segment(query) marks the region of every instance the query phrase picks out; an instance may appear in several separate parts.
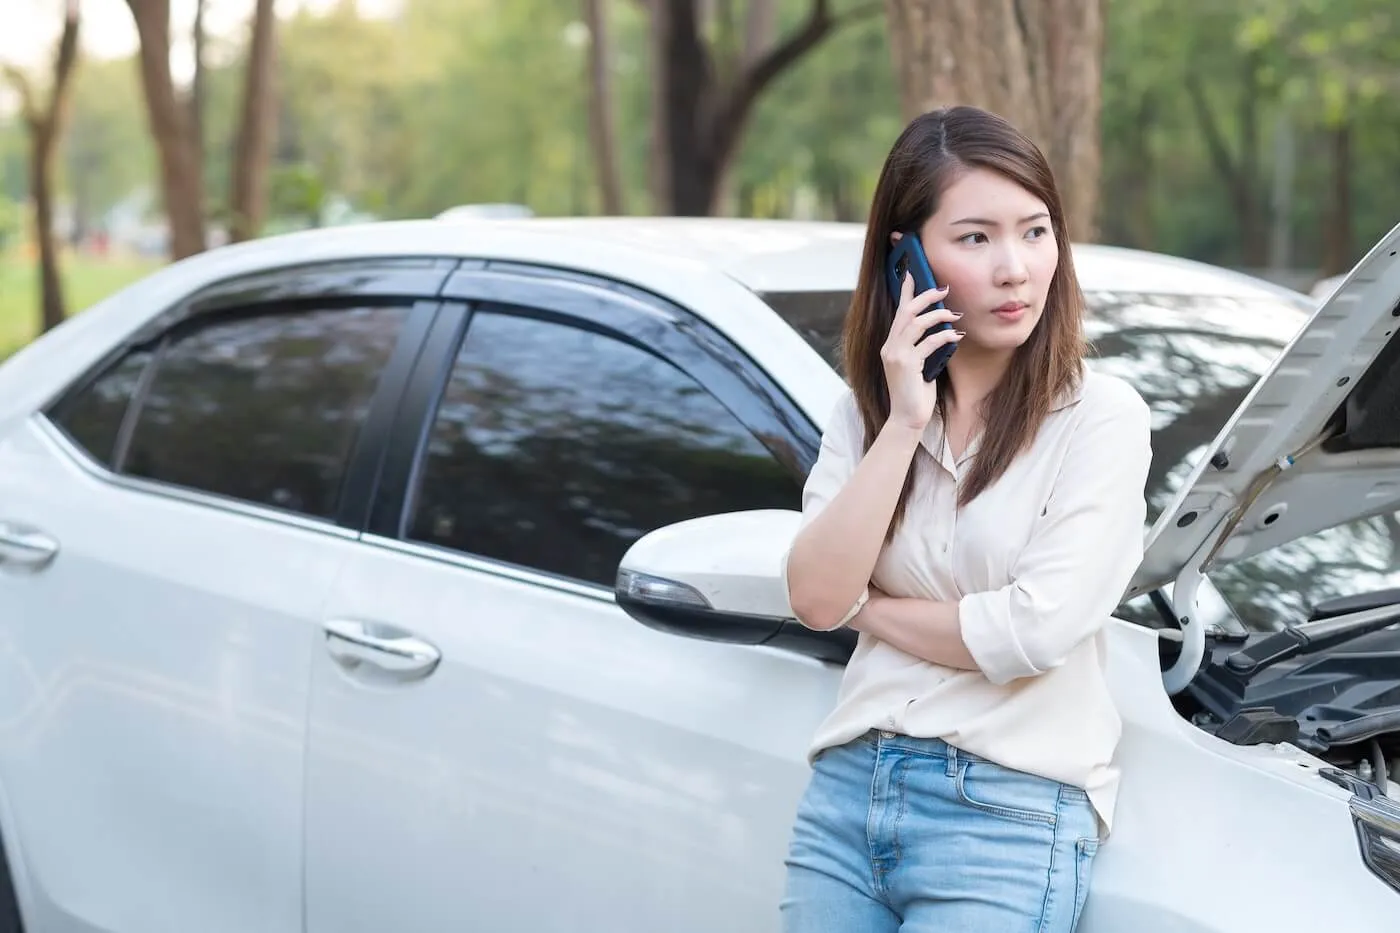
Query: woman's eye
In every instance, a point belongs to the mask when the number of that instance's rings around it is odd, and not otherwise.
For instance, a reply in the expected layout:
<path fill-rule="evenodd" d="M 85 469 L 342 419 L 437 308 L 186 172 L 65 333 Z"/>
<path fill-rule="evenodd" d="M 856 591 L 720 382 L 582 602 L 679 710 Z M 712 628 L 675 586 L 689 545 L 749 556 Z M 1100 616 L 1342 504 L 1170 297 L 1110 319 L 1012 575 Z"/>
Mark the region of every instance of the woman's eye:
<path fill-rule="evenodd" d="M 1046 235 L 1049 233 L 1049 229 L 1044 226 L 1037 226 L 1027 232 L 1027 236 L 1032 239 L 1037 239 Z"/>
<path fill-rule="evenodd" d="M 985 242 L 986 238 L 985 234 L 978 232 L 974 232 L 965 235 L 959 238 L 959 242 L 968 243 Z"/>

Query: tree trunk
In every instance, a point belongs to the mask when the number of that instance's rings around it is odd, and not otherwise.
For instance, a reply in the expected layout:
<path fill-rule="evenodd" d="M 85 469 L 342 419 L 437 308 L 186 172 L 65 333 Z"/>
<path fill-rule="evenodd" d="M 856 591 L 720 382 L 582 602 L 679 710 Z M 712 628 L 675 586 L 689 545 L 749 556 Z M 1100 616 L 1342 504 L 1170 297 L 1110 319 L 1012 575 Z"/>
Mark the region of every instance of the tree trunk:
<path fill-rule="evenodd" d="M 682 216 L 702 216 L 709 213 L 717 178 L 712 162 L 715 140 L 703 130 L 708 118 L 703 109 L 708 105 L 714 78 L 710 56 L 699 33 L 698 12 L 695 0 L 660 0 L 669 9 L 665 16 L 660 57 L 664 65 L 661 84 L 657 89 L 663 101 L 665 118 L 663 142 L 668 164 L 669 189 L 666 193 L 670 213 Z"/>
<path fill-rule="evenodd" d="M 41 291 L 41 332 L 45 332 L 61 323 L 66 315 L 59 265 L 58 246 L 53 230 L 52 177 L 53 160 L 51 152 L 39 152 L 40 145 L 36 139 L 31 148 L 31 194 L 34 204 L 34 229 L 38 250 Z"/>
<path fill-rule="evenodd" d="M 652 67 L 652 181 L 654 212 L 686 216 L 705 216 L 717 211 L 729 169 L 739 148 L 748 118 L 759 96 L 777 78 L 844 23 L 878 11 L 878 4 L 856 8 L 839 17 L 831 13 L 829 0 L 812 0 L 806 20 L 783 40 L 750 58 L 751 45 L 731 76 L 718 73 L 713 54 L 702 35 L 697 0 L 650 0 Z M 746 24 L 746 36 L 760 41 L 766 27 L 760 10 Z"/>
<path fill-rule="evenodd" d="M 1071 235 L 1078 242 L 1096 239 L 1100 161 L 1101 72 L 1104 31 L 1101 3 L 1088 0 L 887 0 L 892 55 L 905 119 L 940 107 L 966 103 L 996 113 L 1014 124 L 1041 147 L 1057 178 Z"/>
<path fill-rule="evenodd" d="M 190 107 L 191 121 L 197 164 L 202 168 L 205 164 L 205 117 L 207 101 L 207 81 L 206 58 L 207 33 L 204 20 L 206 11 L 207 0 L 196 0 L 196 8 L 193 30 L 194 69 L 191 86 Z"/>
<path fill-rule="evenodd" d="M 670 9 L 668 0 L 642 0 L 648 10 L 649 86 L 648 183 L 652 214 L 661 215 L 670 212 L 670 177 L 669 170 L 670 154 L 667 140 L 668 107 L 662 90 L 669 67 L 661 51 L 669 30 Z"/>
<path fill-rule="evenodd" d="M 276 54 L 276 24 L 273 0 L 257 0 L 252 23 L 240 127 L 236 139 L 232 170 L 230 205 L 230 238 L 234 243 L 257 237 L 264 221 L 268 197 L 268 180 L 273 141 L 272 137 L 276 112 L 273 82 Z"/>
<path fill-rule="evenodd" d="M 1241 132 L 1238 156 L 1231 153 L 1200 78 L 1193 72 L 1186 77 L 1185 90 L 1197 117 L 1209 156 L 1224 186 L 1236 219 L 1240 245 L 1240 262 L 1248 268 L 1262 268 L 1268 263 L 1269 227 L 1261 181 L 1264 176 L 1259 154 L 1258 111 L 1261 64 L 1258 55 L 1248 55 L 1243 61 L 1244 79 L 1238 102 Z"/>
<path fill-rule="evenodd" d="M 589 128 L 594 164 L 602 199 L 603 213 L 610 215 L 625 214 L 624 198 L 616 139 L 616 125 L 612 94 L 611 70 L 613 55 L 606 4 L 609 0 L 583 0 L 583 12 L 590 36 L 588 64 L 590 94 L 589 103 Z"/>
<path fill-rule="evenodd" d="M 170 47 L 169 0 L 128 0 L 135 22 L 140 44 L 140 67 L 148 114 L 148 121 L 159 159 L 163 200 L 169 224 L 170 256 L 176 260 L 201 252 L 205 247 L 203 186 L 188 109 L 178 101 L 169 65 Z"/>
<path fill-rule="evenodd" d="M 43 333 L 62 323 L 66 315 L 59 265 L 58 248 L 53 229 L 54 216 L 52 183 L 58 141 L 66 125 L 74 73 L 78 57 L 80 25 L 80 0 L 66 0 L 63 28 L 54 60 L 49 100 L 46 107 L 41 107 L 26 76 L 16 68 L 3 69 L 20 98 L 21 116 L 28 130 L 30 147 L 29 183 L 33 209 L 34 227 L 33 234 L 38 252 L 40 288 L 40 328 Z"/>
<path fill-rule="evenodd" d="M 1350 270 L 1354 263 L 1352 241 L 1352 200 L 1351 180 L 1353 123 L 1349 116 L 1339 125 L 1331 129 L 1328 134 L 1331 152 L 1331 191 L 1325 219 L 1322 277 L 1342 274 Z"/>
<path fill-rule="evenodd" d="M 1130 174 L 1123 187 L 1124 199 L 1121 203 L 1127 214 L 1125 221 L 1131 245 L 1141 250 L 1154 250 L 1156 227 L 1153 193 L 1153 182 L 1156 172 L 1155 153 L 1150 143 L 1151 131 L 1156 122 L 1157 98 L 1155 90 L 1143 93 L 1136 110 L 1133 136 L 1127 143 L 1129 156 Z"/>
<path fill-rule="evenodd" d="M 1269 267 L 1280 274 L 1289 269 L 1292 261 L 1292 206 L 1296 160 L 1293 115 L 1286 109 L 1277 113 L 1273 137 L 1273 178 L 1270 208 L 1271 228 L 1269 247 Z"/>
<path fill-rule="evenodd" d="M 1240 179 L 1240 204 L 1244 241 L 1242 245 L 1242 257 L 1246 267 L 1258 269 L 1268 265 L 1269 227 L 1267 201 L 1262 181 L 1265 177 L 1260 152 L 1259 107 L 1262 62 L 1258 53 L 1250 53 L 1244 61 L 1243 90 L 1239 103 L 1239 120 L 1241 128 L 1240 160 L 1244 171 Z"/>

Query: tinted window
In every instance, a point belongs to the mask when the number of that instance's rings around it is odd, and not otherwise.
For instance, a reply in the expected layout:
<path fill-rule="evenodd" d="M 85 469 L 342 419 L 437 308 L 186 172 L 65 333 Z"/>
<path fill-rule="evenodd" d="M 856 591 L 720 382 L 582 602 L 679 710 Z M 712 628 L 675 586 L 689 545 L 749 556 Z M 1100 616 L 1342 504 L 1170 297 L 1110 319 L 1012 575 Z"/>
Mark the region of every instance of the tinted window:
<path fill-rule="evenodd" d="M 297 311 L 223 320 L 171 339 L 160 355 L 121 470 L 125 473 L 317 517 L 332 518 L 347 461 L 381 373 L 394 346 L 408 307 L 393 306 Z"/>
<path fill-rule="evenodd" d="M 141 376 L 152 355 L 147 351 L 139 351 L 128 355 L 82 390 L 61 400 L 50 413 L 51 419 L 63 428 L 68 435 L 95 459 L 111 468 L 120 428 Z"/>
<path fill-rule="evenodd" d="M 1210 578 L 1249 629 L 1272 630 L 1307 620 L 1316 604 L 1338 596 L 1355 595 L 1400 586 L 1400 514 L 1392 513 L 1343 524 L 1290 542 L 1245 560 L 1224 565 L 1210 572 Z"/>
<path fill-rule="evenodd" d="M 760 296 L 837 371 L 841 371 L 839 340 L 852 297 L 849 291 L 768 292 Z"/>
<path fill-rule="evenodd" d="M 1093 344 L 1090 366 L 1123 378 L 1136 388 L 1153 411 L 1153 461 L 1148 480 L 1148 519 L 1151 524 L 1170 503 L 1218 431 L 1306 320 L 1302 311 L 1275 301 L 1212 296 L 1144 295 L 1121 292 L 1088 293 L 1090 315 L 1085 329 Z"/>
<path fill-rule="evenodd" d="M 478 313 L 472 322 L 433 424 L 410 532 L 414 539 L 611 587 L 625 549 L 645 532 L 666 524 L 710 513 L 759 508 L 800 508 L 800 481 L 785 472 L 751 433 L 695 381 L 665 361 L 620 340 L 563 324 L 497 313 Z"/>

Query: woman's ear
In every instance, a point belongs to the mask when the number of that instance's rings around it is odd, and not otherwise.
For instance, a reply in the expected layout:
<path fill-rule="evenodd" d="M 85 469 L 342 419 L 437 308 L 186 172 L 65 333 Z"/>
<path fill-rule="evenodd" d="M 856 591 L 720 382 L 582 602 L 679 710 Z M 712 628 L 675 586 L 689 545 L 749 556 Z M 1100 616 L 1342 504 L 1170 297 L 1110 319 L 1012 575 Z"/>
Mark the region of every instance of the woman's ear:
<path fill-rule="evenodd" d="M 892 245 L 898 242 L 902 238 L 903 234 L 899 231 L 891 232 L 890 240 Z"/>

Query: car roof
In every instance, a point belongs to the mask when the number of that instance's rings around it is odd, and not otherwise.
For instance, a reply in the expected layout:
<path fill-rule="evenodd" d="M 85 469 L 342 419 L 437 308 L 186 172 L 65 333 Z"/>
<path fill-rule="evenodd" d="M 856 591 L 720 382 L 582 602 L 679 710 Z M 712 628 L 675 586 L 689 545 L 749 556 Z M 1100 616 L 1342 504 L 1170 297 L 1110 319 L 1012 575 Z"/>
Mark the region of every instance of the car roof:
<path fill-rule="evenodd" d="M 547 217 L 476 220 L 503 229 L 535 230 L 628 248 L 637 248 L 683 260 L 700 260 L 728 274 L 757 293 L 853 290 L 865 239 L 865 224 L 845 222 L 739 218 L 629 217 Z M 1249 275 L 1192 260 L 1130 248 L 1092 244 L 1074 244 L 1076 271 L 1085 290 L 1133 291 L 1148 294 L 1209 294 L 1222 296 L 1306 300 L 1300 293 Z"/>

